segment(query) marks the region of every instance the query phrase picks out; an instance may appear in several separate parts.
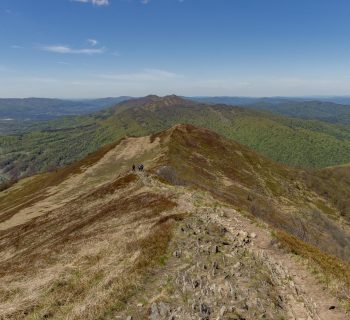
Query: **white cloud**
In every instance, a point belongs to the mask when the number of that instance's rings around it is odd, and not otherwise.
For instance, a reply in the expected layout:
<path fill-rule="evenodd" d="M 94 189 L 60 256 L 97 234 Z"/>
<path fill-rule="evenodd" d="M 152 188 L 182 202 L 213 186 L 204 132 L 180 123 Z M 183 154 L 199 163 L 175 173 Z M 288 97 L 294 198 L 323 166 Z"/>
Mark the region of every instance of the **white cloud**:
<path fill-rule="evenodd" d="M 94 47 L 95 46 L 99 43 L 98 42 L 96 39 L 89 39 L 87 40 L 90 45 Z"/>
<path fill-rule="evenodd" d="M 77 49 L 62 45 L 55 45 L 51 46 L 45 46 L 41 47 L 41 50 L 55 53 L 66 54 L 84 54 L 89 55 L 100 54 L 105 52 L 105 48 L 85 48 Z"/>
<path fill-rule="evenodd" d="M 127 81 L 155 81 L 173 79 L 177 77 L 178 77 L 178 75 L 174 73 L 165 70 L 153 69 L 145 69 L 141 72 L 135 73 L 131 73 L 109 74 L 103 74 L 98 76 L 101 78 L 110 80 Z"/>
<path fill-rule="evenodd" d="M 147 4 L 151 1 L 149 0 L 141 0 L 141 3 L 146 5 Z"/>
<path fill-rule="evenodd" d="M 70 0 L 73 2 L 87 3 L 91 3 L 96 6 L 107 6 L 111 3 L 110 2 L 109 0 Z"/>

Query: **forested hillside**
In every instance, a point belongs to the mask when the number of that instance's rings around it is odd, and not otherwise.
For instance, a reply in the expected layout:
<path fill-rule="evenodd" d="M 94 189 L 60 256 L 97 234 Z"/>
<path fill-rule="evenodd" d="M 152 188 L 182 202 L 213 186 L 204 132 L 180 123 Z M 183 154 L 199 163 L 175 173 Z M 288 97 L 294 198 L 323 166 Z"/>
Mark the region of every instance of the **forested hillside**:
<path fill-rule="evenodd" d="M 350 123 L 350 106 L 348 100 L 338 100 L 341 101 L 346 102 L 346 104 L 333 103 L 332 100 L 312 100 L 305 98 L 257 98 L 235 97 L 206 97 L 204 98 L 192 98 L 196 101 L 207 103 L 218 103 L 230 105 L 245 106 L 243 107 L 259 110 L 263 110 L 268 111 L 282 115 L 304 119 L 320 120 L 332 123 L 344 124 L 349 125 Z"/>
<path fill-rule="evenodd" d="M 284 117 L 262 112 L 224 105 L 211 105 L 199 103 L 173 96 L 162 98 L 155 96 L 149 96 L 145 98 L 130 100 L 114 107 L 91 115 L 85 116 L 64 118 L 41 124 L 40 129 L 25 133 L 0 137 L 0 165 L 3 179 L 15 178 L 25 175 L 30 175 L 36 172 L 55 168 L 79 159 L 102 146 L 126 136 L 138 136 L 156 132 L 167 128 L 177 123 L 186 123 L 205 127 L 248 146 L 277 161 L 292 165 L 313 168 L 319 168 L 346 163 L 350 162 L 350 127 L 330 124 L 318 121 L 310 121 Z"/>
<path fill-rule="evenodd" d="M 48 120 L 67 115 L 77 115 L 91 113 L 116 104 L 131 98 L 129 97 L 117 97 L 115 98 L 89 99 L 79 100 L 66 100 L 60 99 L 38 98 L 26 98 L 22 99 L 14 98 L 0 98 L 0 126 L 2 121 L 19 120 L 21 121 L 26 120 L 36 121 L 41 120 Z"/>

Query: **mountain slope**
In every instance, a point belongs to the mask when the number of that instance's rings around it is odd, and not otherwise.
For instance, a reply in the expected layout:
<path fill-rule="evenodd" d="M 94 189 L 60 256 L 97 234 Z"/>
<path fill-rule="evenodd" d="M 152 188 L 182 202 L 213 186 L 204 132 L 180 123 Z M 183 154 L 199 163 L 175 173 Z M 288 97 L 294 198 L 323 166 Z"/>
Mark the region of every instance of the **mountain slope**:
<path fill-rule="evenodd" d="M 49 123 L 39 130 L 20 135 L 0 136 L 0 166 L 3 177 L 14 178 L 63 165 L 83 157 L 104 145 L 126 136 L 141 136 L 167 129 L 177 123 L 186 123 L 201 126 L 215 131 L 229 138 L 240 142 L 277 161 L 297 166 L 318 168 L 350 162 L 350 128 L 346 126 L 336 126 L 317 121 L 309 121 L 283 117 L 231 106 L 200 104 L 174 96 L 163 97 L 149 96 L 144 98 L 131 100 L 114 107 L 90 116 L 58 120 Z"/>
<path fill-rule="evenodd" d="M 349 319 L 335 295 L 345 306 L 349 293 L 350 283 L 349 262 L 350 236 L 349 217 L 345 217 L 324 197 L 312 189 L 305 180 L 310 173 L 280 165 L 239 144 L 205 129 L 188 125 L 177 125 L 166 131 L 149 136 L 124 139 L 92 154 L 83 160 L 53 172 L 37 175 L 20 181 L 0 194 L 1 211 L 0 220 L 0 311 L 4 319 L 109 319 L 133 317 L 133 319 L 167 319 L 173 315 L 176 319 L 256 319 L 261 317 L 271 319 Z M 146 172 L 131 172 L 132 163 L 145 165 Z M 311 267 L 322 281 L 322 286 L 307 267 Z M 286 250 L 292 250 L 295 255 L 290 255 Z"/>

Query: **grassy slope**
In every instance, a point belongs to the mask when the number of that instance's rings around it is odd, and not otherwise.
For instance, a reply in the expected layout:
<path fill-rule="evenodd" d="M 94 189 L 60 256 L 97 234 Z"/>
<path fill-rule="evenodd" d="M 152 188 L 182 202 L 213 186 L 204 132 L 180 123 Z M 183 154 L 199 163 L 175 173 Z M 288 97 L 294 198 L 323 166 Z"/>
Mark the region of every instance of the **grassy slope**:
<path fill-rule="evenodd" d="M 332 167 L 314 171 L 312 174 L 305 174 L 305 180 L 308 186 L 314 190 L 320 195 L 324 197 L 338 209 L 342 216 L 350 218 L 350 196 L 349 198 L 350 190 L 350 165 L 343 165 L 345 166 Z"/>
<path fill-rule="evenodd" d="M 244 144 L 277 161 L 297 166 L 318 168 L 350 162 L 350 128 L 345 126 L 337 126 L 315 121 L 310 121 L 281 117 L 270 114 L 225 106 L 208 106 L 185 101 L 178 98 L 169 102 L 165 99 L 158 98 L 155 102 L 150 98 L 128 102 L 116 109 L 110 109 L 92 116 L 64 119 L 61 124 L 58 119 L 50 124 L 52 128 L 43 128 L 39 131 L 34 131 L 26 134 L 10 136 L 0 136 L 0 167 L 3 168 L 4 175 L 16 177 L 22 174 L 29 174 L 66 164 L 83 157 L 103 145 L 114 141 L 127 135 L 139 136 L 165 129 L 177 123 L 187 123 L 205 127 Z"/>
<path fill-rule="evenodd" d="M 21 180 L 19 183 L 15 184 L 15 188 L 6 190 L 0 194 L 0 212 L 2 213 L 0 217 L 0 222 L 4 221 L 23 208 L 30 206 L 39 201 L 47 197 L 46 189 L 58 185 L 70 176 L 72 175 L 81 173 L 85 168 L 90 166 L 102 158 L 105 154 L 116 146 L 120 142 L 115 142 L 115 143 L 104 146 L 81 160 L 53 171 L 35 175 L 35 176 Z"/>

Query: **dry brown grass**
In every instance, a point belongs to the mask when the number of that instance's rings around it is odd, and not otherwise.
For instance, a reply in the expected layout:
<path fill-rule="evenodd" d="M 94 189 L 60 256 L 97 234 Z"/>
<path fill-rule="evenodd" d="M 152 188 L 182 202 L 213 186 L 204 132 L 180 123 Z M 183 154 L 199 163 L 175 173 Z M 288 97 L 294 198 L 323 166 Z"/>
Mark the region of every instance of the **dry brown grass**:
<path fill-rule="evenodd" d="M 6 214 L 0 214 L 0 222 L 7 220 L 22 209 L 30 206 L 46 197 L 45 189 L 59 184 L 71 175 L 80 173 L 88 167 L 92 165 L 102 158 L 107 153 L 120 143 L 120 141 L 105 146 L 81 160 L 74 163 L 50 172 L 39 174 L 29 178 L 27 178 L 13 185 L 2 194 L 0 200 L 0 212 L 6 212 Z"/>
<path fill-rule="evenodd" d="M 344 218 L 350 221 L 350 196 L 349 198 L 350 190 L 350 166 L 342 166 L 338 167 L 328 168 L 322 170 L 306 173 L 302 176 L 305 180 L 307 185 L 318 193 L 322 197 L 328 200 L 332 205 L 336 207 Z"/>
<path fill-rule="evenodd" d="M 308 261 L 310 266 L 318 273 L 322 280 L 333 289 L 340 299 L 350 301 L 350 264 L 343 261 L 334 256 L 327 254 L 316 247 L 305 242 L 283 231 L 279 230 L 275 232 L 276 238 L 291 252 L 304 258 Z"/>
<path fill-rule="evenodd" d="M 176 204 L 171 197 L 156 193 L 144 187 L 136 174 L 127 174 L 77 198 L 63 206 L 16 227 L 2 232 L 0 236 L 0 250 L 5 258 L 0 264 L 0 312 L 6 314 L 5 319 L 63 319 L 105 319 L 124 306 L 126 300 L 142 283 L 152 265 L 164 261 L 164 253 L 171 236 L 172 226 L 183 216 L 173 213 Z"/>

